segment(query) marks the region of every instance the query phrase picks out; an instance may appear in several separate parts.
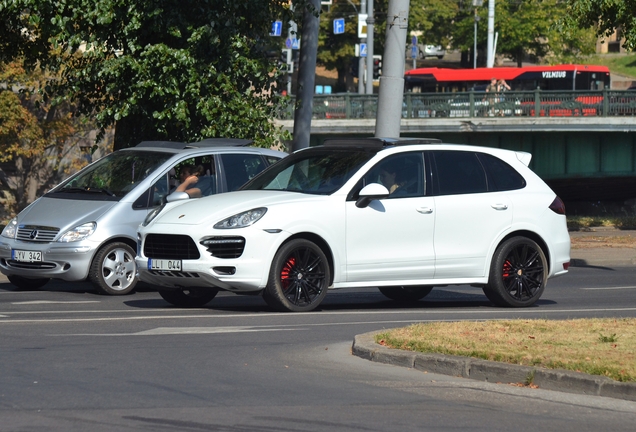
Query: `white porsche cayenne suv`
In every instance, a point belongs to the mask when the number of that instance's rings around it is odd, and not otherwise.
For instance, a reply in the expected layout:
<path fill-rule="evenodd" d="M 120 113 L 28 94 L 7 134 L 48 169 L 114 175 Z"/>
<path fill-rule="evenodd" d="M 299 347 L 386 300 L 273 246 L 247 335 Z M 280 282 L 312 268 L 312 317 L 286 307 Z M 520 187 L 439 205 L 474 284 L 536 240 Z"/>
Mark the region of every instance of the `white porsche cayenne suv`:
<path fill-rule="evenodd" d="M 529 153 L 473 146 L 445 144 L 431 139 L 369 139 L 327 140 L 323 145 L 298 151 L 260 173 L 238 191 L 185 202 L 150 214 L 139 228 L 137 263 L 140 279 L 157 287 L 164 300 L 179 307 L 200 307 L 211 301 L 220 289 L 240 294 L 261 293 L 269 306 L 282 311 L 308 311 L 318 307 L 329 289 L 376 287 L 390 299 L 413 302 L 426 296 L 435 286 L 466 285 L 480 287 L 491 302 L 498 306 L 527 307 L 539 300 L 550 277 L 568 273 L 570 246 L 564 203 L 528 166 L 532 157 Z"/>

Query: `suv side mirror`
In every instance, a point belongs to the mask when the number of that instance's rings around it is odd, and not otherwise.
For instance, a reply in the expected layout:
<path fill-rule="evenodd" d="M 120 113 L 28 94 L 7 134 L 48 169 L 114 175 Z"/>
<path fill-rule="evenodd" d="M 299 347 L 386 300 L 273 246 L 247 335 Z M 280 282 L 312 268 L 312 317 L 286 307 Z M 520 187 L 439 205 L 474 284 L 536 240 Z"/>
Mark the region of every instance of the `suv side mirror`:
<path fill-rule="evenodd" d="M 371 183 L 366 186 L 360 191 L 358 200 L 356 202 L 356 207 L 361 208 L 367 207 L 371 201 L 381 199 L 387 198 L 389 195 L 389 190 L 384 186 L 378 183 Z"/>

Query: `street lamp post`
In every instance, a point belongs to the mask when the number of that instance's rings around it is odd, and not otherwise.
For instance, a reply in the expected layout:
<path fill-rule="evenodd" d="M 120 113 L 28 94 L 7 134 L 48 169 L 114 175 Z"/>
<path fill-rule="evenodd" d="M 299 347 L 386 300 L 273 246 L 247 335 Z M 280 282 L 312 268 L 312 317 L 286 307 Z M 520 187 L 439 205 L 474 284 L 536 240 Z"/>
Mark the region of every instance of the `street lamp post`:
<path fill-rule="evenodd" d="M 477 13 L 477 7 L 481 7 L 483 4 L 483 0 L 473 0 L 474 14 L 474 36 L 473 59 L 473 68 L 476 69 L 477 67 L 477 37 L 478 21 L 481 19 Z"/>

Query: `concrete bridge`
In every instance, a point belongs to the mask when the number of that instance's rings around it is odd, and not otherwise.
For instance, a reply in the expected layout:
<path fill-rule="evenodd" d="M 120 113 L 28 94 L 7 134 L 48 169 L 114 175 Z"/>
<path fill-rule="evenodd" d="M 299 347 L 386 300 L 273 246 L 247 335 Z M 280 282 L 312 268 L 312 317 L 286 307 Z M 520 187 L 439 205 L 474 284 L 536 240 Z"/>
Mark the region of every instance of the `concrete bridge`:
<path fill-rule="evenodd" d="M 522 115 L 514 115 L 514 109 L 503 116 L 483 116 L 483 107 L 475 107 L 471 116 L 449 116 L 452 112 L 446 111 L 446 117 L 437 117 L 439 110 L 435 110 L 435 116 L 423 117 L 404 116 L 401 125 L 401 137 L 411 137 L 415 136 L 437 138 L 449 143 L 487 146 L 526 151 L 534 155 L 530 167 L 539 175 L 568 203 L 598 201 L 620 203 L 636 198 L 636 107 L 636 103 L 627 111 L 618 112 L 617 107 L 605 107 L 605 117 L 603 113 L 603 101 L 596 99 L 596 115 L 566 115 L 562 110 L 559 116 L 541 116 L 536 113 L 545 113 L 543 105 L 532 111 L 526 107 Z M 315 115 L 311 127 L 311 145 L 319 145 L 327 138 L 337 136 L 361 137 L 375 135 L 375 111 L 372 118 L 364 116 L 352 117 L 333 115 L 338 112 L 327 98 L 315 98 Z M 289 131 L 293 131 L 293 120 L 285 119 L 276 121 Z M 636 99 L 636 91 L 627 95 Z M 420 104 L 419 110 L 409 112 L 425 112 Z M 470 114 L 471 110 L 463 109 L 462 113 Z M 622 98 L 622 108 L 625 108 L 625 98 Z"/>

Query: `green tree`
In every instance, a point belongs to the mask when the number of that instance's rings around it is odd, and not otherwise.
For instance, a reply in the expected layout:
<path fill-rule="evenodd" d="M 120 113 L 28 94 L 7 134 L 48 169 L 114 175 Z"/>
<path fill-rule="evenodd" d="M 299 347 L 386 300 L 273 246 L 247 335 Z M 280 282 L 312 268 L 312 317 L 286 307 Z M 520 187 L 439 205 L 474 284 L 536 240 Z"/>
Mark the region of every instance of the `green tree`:
<path fill-rule="evenodd" d="M 101 130 L 116 124 L 115 148 L 129 147 L 143 140 L 169 140 L 192 141 L 207 137 L 227 136 L 253 139 L 262 146 L 274 145 L 285 133 L 271 121 L 278 111 L 281 100 L 276 91 L 276 62 L 267 54 L 272 44 L 268 34 L 275 19 L 287 20 L 291 14 L 286 0 L 158 0 L 150 2 L 143 0 L 15 0 L 2 2 L 2 24 L 9 32 L 0 36 L 0 46 L 6 46 L 20 36 L 20 45 L 7 53 L 25 55 L 28 64 L 40 64 L 62 74 L 45 89 L 76 103 L 78 114 L 93 116 Z M 45 41 L 61 52 L 72 54 L 65 56 L 52 56 Z"/>
<path fill-rule="evenodd" d="M 619 28 L 624 41 L 623 45 L 627 50 L 632 50 L 636 49 L 636 22 L 635 18 L 636 4 L 636 0 L 567 0 L 566 14 L 563 21 L 566 28 L 592 28 L 598 36 L 609 36 Z"/>
<path fill-rule="evenodd" d="M 0 212 L 0 221 L 11 217 L 69 174 L 87 163 L 86 156 L 91 154 L 82 152 L 80 146 L 90 149 L 95 140 L 91 135 L 94 125 L 80 118 L 72 116 L 72 106 L 67 103 L 57 104 L 45 98 L 39 90 L 51 79 L 39 67 L 27 73 L 21 60 L 17 60 L 10 63 L 0 63 L 0 82 L 5 84 L 0 90 L 0 187 L 1 195 L 0 202 L 4 208 L 4 212 Z M 101 146 L 96 155 L 101 153 Z"/>
<path fill-rule="evenodd" d="M 498 0 L 495 4 L 495 30 L 498 34 L 496 52 L 511 58 L 520 66 L 529 57 L 539 60 L 545 59 L 554 62 L 565 62 L 574 61 L 579 57 L 593 52 L 595 44 L 589 32 L 571 28 L 566 31 L 560 23 L 569 12 L 561 0 Z M 474 18 L 472 2 L 461 2 L 462 7 L 459 11 L 452 35 L 453 47 L 468 51 L 473 45 L 474 33 Z M 477 9 L 480 19 L 478 29 L 478 45 L 481 49 L 482 53 L 486 51 L 488 14 L 487 1 L 485 0 L 483 6 Z M 481 55 L 478 59 L 485 62 L 485 56 Z"/>

